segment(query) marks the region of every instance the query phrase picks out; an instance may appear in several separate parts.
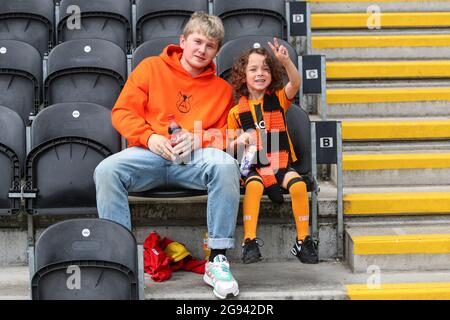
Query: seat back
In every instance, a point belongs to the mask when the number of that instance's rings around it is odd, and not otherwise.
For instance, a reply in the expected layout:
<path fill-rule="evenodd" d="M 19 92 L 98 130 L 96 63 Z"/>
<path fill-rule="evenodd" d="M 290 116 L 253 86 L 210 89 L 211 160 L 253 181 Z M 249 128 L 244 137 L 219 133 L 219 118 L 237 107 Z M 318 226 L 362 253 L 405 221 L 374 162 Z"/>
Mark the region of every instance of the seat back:
<path fill-rule="evenodd" d="M 0 3 L 0 39 L 6 39 L 23 41 L 31 45 L 39 51 L 42 56 L 52 48 L 54 40 L 54 33 L 53 29 L 54 19 L 54 5 L 53 0 L 37 0 L 29 1 L 3 0 Z"/>
<path fill-rule="evenodd" d="M 57 44 L 67 41 L 78 39 L 102 39 L 111 41 L 121 47 L 124 52 L 129 52 L 131 48 L 132 37 L 131 34 L 131 5 L 130 1 L 118 0 L 62 0 L 60 4 L 60 18 L 57 24 L 58 33 Z M 80 12 L 80 21 L 83 23 L 78 26 L 74 24 L 72 6 L 79 6 Z"/>
<path fill-rule="evenodd" d="M 18 113 L 27 125 L 30 115 L 36 114 L 41 100 L 40 90 L 42 87 L 42 64 L 41 57 L 38 51 L 30 45 L 21 41 L 11 40 L 0 40 L 0 105 L 10 108 Z"/>
<path fill-rule="evenodd" d="M 137 17 L 136 30 L 136 44 L 137 46 L 151 39 L 165 37 L 180 36 L 182 33 L 185 25 L 189 19 L 193 12 L 199 11 L 208 12 L 208 0 L 192 0 L 188 1 L 180 0 L 150 1 L 146 0 L 136 0 L 136 13 Z"/>
<path fill-rule="evenodd" d="M 25 176 L 26 180 L 27 192 L 36 192 L 36 198 L 27 199 L 26 204 L 27 211 L 31 214 L 43 215 L 64 214 L 97 214 L 93 174 L 96 167 L 102 160 L 114 153 L 120 151 L 120 136 L 111 125 L 111 111 L 103 106 L 87 103 L 64 103 L 47 107 L 38 114 L 32 125 L 31 130 L 32 139 L 31 150 L 27 157 L 27 168 Z"/>
<path fill-rule="evenodd" d="M 12 110 L 6 107 L 0 106 L 0 215 L 4 215 L 15 214 L 20 208 L 20 199 L 9 199 L 9 192 L 20 192 L 20 186 L 22 174 L 22 168 L 24 161 L 26 149 L 25 144 L 25 129 L 24 122 L 18 114 Z"/>
<path fill-rule="evenodd" d="M 276 37 L 282 39 L 287 39 L 287 25 L 285 17 L 285 1 L 283 0 L 214 0 L 214 14 L 218 16 L 222 19 L 226 31 L 224 42 L 243 36 L 252 35 L 260 35 Z"/>
<path fill-rule="evenodd" d="M 71 219 L 54 224 L 45 230 L 36 242 L 35 251 L 35 273 L 32 277 L 32 298 L 36 300 L 129 300 L 138 300 L 138 270 L 137 243 L 132 233 L 122 226 L 112 221 L 100 219 Z"/>
<path fill-rule="evenodd" d="M 217 74 L 224 79 L 229 80 L 231 73 L 232 65 L 242 52 L 251 48 L 256 44 L 266 48 L 271 52 L 270 48 L 268 46 L 269 41 L 273 43 L 273 37 L 267 36 L 245 36 L 230 41 L 224 44 L 219 53 L 217 57 Z M 297 68 L 298 64 L 298 57 L 295 48 L 286 41 L 280 39 L 279 43 L 283 45 L 288 49 L 289 55 L 292 61 Z"/>
<path fill-rule="evenodd" d="M 121 91 L 127 76 L 127 64 L 126 55 L 120 47 L 110 41 L 98 39 L 81 39 L 65 42 L 55 47 L 50 54 L 48 60 L 48 75 L 45 80 L 44 85 L 44 105 L 47 106 L 53 104 L 67 102 L 87 102 L 99 104 L 112 109 L 117 98 Z"/>
<path fill-rule="evenodd" d="M 139 46 L 134 52 L 132 58 L 132 70 L 143 60 L 147 57 L 154 56 L 158 56 L 166 46 L 170 44 L 174 44 L 179 45 L 179 35 L 174 37 L 168 37 L 152 39 L 147 41 Z"/>

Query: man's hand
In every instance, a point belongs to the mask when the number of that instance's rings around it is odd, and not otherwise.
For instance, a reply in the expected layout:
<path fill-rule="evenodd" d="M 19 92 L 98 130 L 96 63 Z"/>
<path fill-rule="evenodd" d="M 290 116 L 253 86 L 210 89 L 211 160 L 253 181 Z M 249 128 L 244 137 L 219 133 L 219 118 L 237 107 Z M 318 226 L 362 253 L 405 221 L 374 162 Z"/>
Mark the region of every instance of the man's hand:
<path fill-rule="evenodd" d="M 176 155 L 180 155 L 178 156 L 182 159 L 186 159 L 192 151 L 199 149 L 201 145 L 199 137 L 188 131 L 184 130 L 183 129 L 182 133 L 177 135 L 177 139 L 174 141 L 175 145 L 173 148 L 173 153 Z"/>
<path fill-rule="evenodd" d="M 172 147 L 169 140 L 165 137 L 161 135 L 156 134 L 152 134 L 148 140 L 148 146 L 149 150 L 158 155 L 168 160 L 174 161 L 176 159 L 173 148 Z"/>

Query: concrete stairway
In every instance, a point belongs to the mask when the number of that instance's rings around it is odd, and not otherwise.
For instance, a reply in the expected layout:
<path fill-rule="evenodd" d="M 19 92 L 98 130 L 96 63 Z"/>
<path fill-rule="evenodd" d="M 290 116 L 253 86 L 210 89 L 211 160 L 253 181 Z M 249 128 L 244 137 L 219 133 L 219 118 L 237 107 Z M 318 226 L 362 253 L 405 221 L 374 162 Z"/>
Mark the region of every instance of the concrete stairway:
<path fill-rule="evenodd" d="M 313 53 L 327 55 L 327 88 L 328 118 L 342 120 L 344 148 L 343 163 L 344 185 L 345 258 L 353 273 L 369 273 L 373 268 L 381 272 L 430 272 L 447 269 L 450 261 L 450 94 L 449 78 L 450 22 L 450 3 L 446 1 L 352 1 L 312 0 Z M 447 282 L 438 283 L 404 284 L 384 283 L 375 291 L 362 284 L 346 286 L 353 299 L 377 299 L 408 298 L 408 293 L 419 298 L 429 296 L 445 299 Z M 379 9 L 378 29 L 369 30 L 373 9 Z M 331 175 L 333 181 L 336 174 L 333 169 Z M 376 5 L 368 11 L 369 5 Z"/>
<path fill-rule="evenodd" d="M 273 205 L 266 197 L 262 203 L 258 235 L 265 241 L 261 251 L 265 259 L 262 264 L 240 265 L 242 234 L 242 207 L 239 214 L 236 235 L 236 248 L 228 253 L 232 268 L 241 288 L 240 299 L 450 299 L 450 159 L 450 1 L 374 0 L 311 0 L 313 37 L 311 53 L 327 55 L 327 86 L 328 118 L 342 120 L 343 126 L 344 154 L 343 158 L 344 180 L 345 261 L 336 261 L 336 214 L 337 210 L 334 168 L 330 173 L 330 182 L 320 181 L 319 206 L 319 256 L 322 261 L 318 266 L 302 265 L 290 253 L 295 232 L 289 196 L 282 206 Z M 206 198 L 153 200 L 129 197 L 137 242 L 142 243 L 151 231 L 185 244 L 194 257 L 203 258 L 202 241 L 206 228 Z M 20 215 L 16 217 L 0 217 L 0 299 L 28 298 L 27 241 L 26 218 Z M 146 278 L 146 299 L 214 299 L 210 288 L 203 283 L 200 275 L 178 271 L 169 282 L 158 283 Z M 380 29 L 368 30 L 367 25 L 367 8 L 373 4 L 380 8 Z M 37 236 L 49 225 L 64 218 L 53 217 L 46 219 L 36 219 Z"/>
<path fill-rule="evenodd" d="M 450 262 L 450 225 L 433 225 L 429 226 L 419 225 L 404 225 L 394 227 L 374 227 L 348 228 L 346 231 L 347 235 L 346 248 L 347 258 L 351 269 L 355 272 L 366 272 L 370 266 L 376 266 L 384 271 L 403 270 L 409 271 L 440 270 L 447 270 Z"/>

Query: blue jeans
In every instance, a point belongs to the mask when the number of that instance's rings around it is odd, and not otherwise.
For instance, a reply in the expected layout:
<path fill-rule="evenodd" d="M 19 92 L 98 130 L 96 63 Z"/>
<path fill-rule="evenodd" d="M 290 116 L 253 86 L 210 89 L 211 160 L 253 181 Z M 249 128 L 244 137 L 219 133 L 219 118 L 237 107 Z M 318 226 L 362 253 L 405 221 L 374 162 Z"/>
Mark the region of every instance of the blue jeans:
<path fill-rule="evenodd" d="M 209 238 L 209 247 L 215 249 L 225 249 L 234 247 L 234 236 L 240 197 L 239 179 L 240 175 L 237 161 L 226 153 L 214 148 L 197 149 L 192 155 L 191 161 L 185 165 L 179 165 L 171 161 L 166 160 L 146 149 L 135 147 L 130 147 L 105 159 L 95 168 L 94 179 L 96 186 L 96 193 L 97 207 L 100 218 L 112 220 L 131 230 L 131 220 L 128 202 L 128 192 L 138 192 L 164 186 L 182 187 L 191 189 L 208 190 L 207 213 L 207 223 Z"/>

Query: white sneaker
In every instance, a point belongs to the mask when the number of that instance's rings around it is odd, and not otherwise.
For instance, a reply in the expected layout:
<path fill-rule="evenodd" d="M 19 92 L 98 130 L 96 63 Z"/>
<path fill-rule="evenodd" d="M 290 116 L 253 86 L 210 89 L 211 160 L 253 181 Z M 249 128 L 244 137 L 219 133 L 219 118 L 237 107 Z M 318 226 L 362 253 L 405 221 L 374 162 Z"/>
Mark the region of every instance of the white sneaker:
<path fill-rule="evenodd" d="M 231 273 L 227 259 L 224 255 L 217 255 L 213 260 L 213 262 L 207 262 L 205 266 L 205 273 L 203 278 L 206 283 L 214 288 L 213 292 L 217 297 L 221 299 L 225 299 L 230 294 L 236 297 L 239 293 L 238 283 L 234 278 Z"/>

